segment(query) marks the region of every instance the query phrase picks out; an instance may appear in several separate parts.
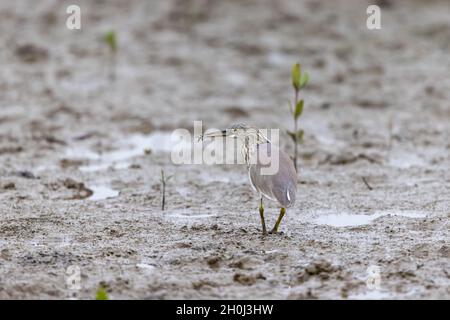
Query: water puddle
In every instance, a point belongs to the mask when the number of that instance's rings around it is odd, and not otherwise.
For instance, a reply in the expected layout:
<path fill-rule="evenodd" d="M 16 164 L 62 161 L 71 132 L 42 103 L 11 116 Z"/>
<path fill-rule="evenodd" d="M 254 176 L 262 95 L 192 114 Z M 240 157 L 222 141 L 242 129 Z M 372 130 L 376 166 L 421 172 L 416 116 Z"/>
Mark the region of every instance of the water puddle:
<path fill-rule="evenodd" d="M 92 200 L 102 200 L 111 198 L 115 197 L 119 195 L 119 191 L 110 188 L 105 186 L 94 186 L 88 188 L 93 191 L 93 194 L 87 199 Z"/>
<path fill-rule="evenodd" d="M 422 218 L 426 217 L 426 213 L 417 211 L 384 210 L 386 211 L 377 211 L 373 214 L 369 215 L 361 214 L 351 214 L 347 213 L 335 214 L 330 214 L 321 216 L 313 220 L 315 224 L 332 226 L 335 227 L 352 227 L 370 224 L 375 220 L 381 217 L 386 216 L 398 216 L 410 218 Z"/>
<path fill-rule="evenodd" d="M 112 151 L 99 153 L 82 146 L 75 146 L 71 147 L 66 151 L 65 158 L 71 159 L 76 159 L 89 160 L 89 164 L 85 165 L 79 167 L 79 170 L 85 172 L 94 172 L 104 170 L 111 168 L 119 170 L 128 168 L 131 164 L 129 160 L 135 157 L 141 156 L 146 154 L 147 150 L 151 152 L 170 152 L 172 147 L 178 141 L 173 141 L 172 138 L 171 133 L 163 132 L 155 132 L 148 135 L 133 135 L 117 143 L 118 148 Z"/>
<path fill-rule="evenodd" d="M 203 219 L 213 217 L 217 215 L 215 214 L 173 214 L 169 216 L 172 218 L 179 218 L 191 220 L 194 219 Z"/>
<path fill-rule="evenodd" d="M 192 212 L 185 210 L 181 211 L 171 211 L 173 212 L 167 214 L 166 217 L 170 219 L 181 220 L 179 219 L 186 220 L 192 220 L 205 219 L 217 216 L 217 214 L 211 213 L 198 213 Z"/>

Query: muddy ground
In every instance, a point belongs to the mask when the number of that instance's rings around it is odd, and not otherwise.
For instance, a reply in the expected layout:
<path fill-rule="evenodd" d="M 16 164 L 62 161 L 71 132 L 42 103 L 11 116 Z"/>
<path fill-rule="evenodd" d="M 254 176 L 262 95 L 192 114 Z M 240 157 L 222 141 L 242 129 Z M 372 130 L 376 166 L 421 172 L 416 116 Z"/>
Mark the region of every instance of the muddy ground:
<path fill-rule="evenodd" d="M 366 28 L 368 1 L 236 1 L 17 1 L 0 1 L 0 298 L 9 299 L 93 299 L 98 288 L 103 285 L 112 299 L 193 299 L 200 298 L 269 299 L 450 298 L 450 5 L 448 1 L 380 1 L 382 29 L 371 31 Z M 257 196 L 250 187 L 244 166 L 173 165 L 170 159 L 170 133 L 177 128 L 193 129 L 193 120 L 202 120 L 205 128 L 220 128 L 242 121 L 266 128 L 292 129 L 286 101 L 293 96 L 290 80 L 290 66 L 299 60 L 312 79 L 302 94 L 307 104 L 299 125 L 306 131 L 301 149 L 297 203 L 288 210 L 279 235 L 261 236 Z M 66 6 L 79 3 L 82 13 L 82 30 L 66 29 Z M 110 30 L 117 32 L 118 46 L 115 64 L 102 38 Z M 160 168 L 168 174 L 166 211 L 161 210 Z M 274 202 L 265 202 L 268 224 L 273 225 L 279 209 Z M 289 153 L 293 149 L 285 133 L 280 144 Z"/>

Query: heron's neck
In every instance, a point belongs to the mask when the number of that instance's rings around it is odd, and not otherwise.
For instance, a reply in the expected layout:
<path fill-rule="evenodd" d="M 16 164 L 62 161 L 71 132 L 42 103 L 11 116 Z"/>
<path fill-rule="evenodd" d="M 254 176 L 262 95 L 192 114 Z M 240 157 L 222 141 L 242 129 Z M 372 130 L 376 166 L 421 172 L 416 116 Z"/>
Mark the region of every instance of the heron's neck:
<path fill-rule="evenodd" d="M 257 145 L 271 142 L 263 135 L 263 134 L 258 131 L 256 135 L 257 136 L 256 139 L 256 143 Z"/>
<path fill-rule="evenodd" d="M 260 145 L 266 143 L 270 143 L 270 141 L 258 130 L 260 129 L 254 129 L 251 131 L 247 131 L 247 135 L 245 135 L 242 139 L 243 145 L 242 152 L 246 163 L 249 165 L 252 154 L 256 152 L 258 145 Z"/>
<path fill-rule="evenodd" d="M 255 156 L 256 152 L 257 152 L 258 146 L 266 143 L 270 143 L 270 141 L 264 138 L 265 139 L 256 139 L 256 141 L 250 141 L 249 139 L 245 139 L 242 148 L 242 153 L 246 163 L 249 167 L 251 158 Z"/>

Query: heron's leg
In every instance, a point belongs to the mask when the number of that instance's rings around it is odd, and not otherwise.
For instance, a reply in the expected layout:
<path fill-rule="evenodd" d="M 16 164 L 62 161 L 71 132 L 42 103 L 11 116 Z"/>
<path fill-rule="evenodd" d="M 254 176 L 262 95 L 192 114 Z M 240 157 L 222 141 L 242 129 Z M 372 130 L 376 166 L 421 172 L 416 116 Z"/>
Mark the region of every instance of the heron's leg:
<path fill-rule="evenodd" d="M 265 221 L 264 216 L 264 212 L 263 199 L 261 196 L 260 203 L 259 211 L 262 225 L 262 229 L 263 235 L 266 235 L 267 233 Z"/>
<path fill-rule="evenodd" d="M 284 207 L 282 207 L 280 211 L 279 217 L 278 218 L 276 222 L 276 223 L 271 231 L 272 235 L 273 234 L 278 232 L 278 228 L 280 224 L 282 219 L 284 216 L 286 211 Z"/>

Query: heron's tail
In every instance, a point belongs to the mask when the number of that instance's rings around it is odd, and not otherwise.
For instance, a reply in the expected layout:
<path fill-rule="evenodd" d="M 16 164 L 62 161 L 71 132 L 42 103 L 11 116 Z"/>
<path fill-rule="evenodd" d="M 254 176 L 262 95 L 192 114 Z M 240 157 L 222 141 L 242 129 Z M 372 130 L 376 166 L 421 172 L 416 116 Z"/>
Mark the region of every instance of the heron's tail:
<path fill-rule="evenodd" d="M 296 196 L 296 187 L 294 184 L 290 183 L 287 189 L 286 194 L 286 198 L 287 202 L 286 207 L 290 207 L 294 205 L 295 204 Z"/>

